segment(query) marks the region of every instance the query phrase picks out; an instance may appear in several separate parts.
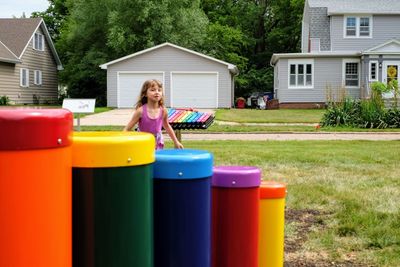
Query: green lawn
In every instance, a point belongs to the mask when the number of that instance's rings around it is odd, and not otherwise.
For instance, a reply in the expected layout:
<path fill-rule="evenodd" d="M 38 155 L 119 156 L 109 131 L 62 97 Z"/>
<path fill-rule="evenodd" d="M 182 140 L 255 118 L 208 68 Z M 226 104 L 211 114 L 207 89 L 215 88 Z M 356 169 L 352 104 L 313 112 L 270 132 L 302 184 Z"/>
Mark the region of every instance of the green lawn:
<path fill-rule="evenodd" d="M 327 262 L 344 263 L 351 257 L 353 264 L 342 266 L 353 266 L 354 262 L 364 266 L 400 266 L 400 166 L 399 162 L 400 142 L 396 141 L 286 141 L 184 141 L 185 148 L 203 149 L 212 152 L 215 158 L 215 165 L 250 165 L 262 168 L 263 178 L 288 183 L 287 209 L 300 211 L 305 210 L 315 211 L 315 223 L 307 234 L 307 239 L 301 248 L 301 255 L 313 255 L 314 261 L 322 258 Z M 296 240 L 300 223 L 295 221 L 286 224 L 286 240 Z"/>
<path fill-rule="evenodd" d="M 245 109 L 218 109 L 216 112 L 216 120 L 236 122 L 242 123 L 246 122 L 251 123 L 317 123 L 321 121 L 322 116 L 325 111 L 324 109 L 287 109 L 267 110 Z"/>

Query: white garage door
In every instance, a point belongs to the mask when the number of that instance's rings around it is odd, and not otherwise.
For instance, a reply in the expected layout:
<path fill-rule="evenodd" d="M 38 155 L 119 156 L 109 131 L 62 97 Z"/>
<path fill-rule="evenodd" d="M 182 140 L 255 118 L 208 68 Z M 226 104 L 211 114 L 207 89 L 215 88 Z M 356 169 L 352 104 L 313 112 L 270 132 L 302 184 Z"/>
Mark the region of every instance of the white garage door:
<path fill-rule="evenodd" d="M 218 102 L 218 73 L 172 73 L 171 92 L 171 97 L 172 101 L 171 106 L 178 108 L 217 108 Z"/>
<path fill-rule="evenodd" d="M 132 108 L 136 103 L 138 99 L 141 88 L 144 82 L 149 79 L 155 79 L 159 80 L 163 83 L 164 75 L 160 72 L 155 73 L 118 73 L 118 108 Z"/>

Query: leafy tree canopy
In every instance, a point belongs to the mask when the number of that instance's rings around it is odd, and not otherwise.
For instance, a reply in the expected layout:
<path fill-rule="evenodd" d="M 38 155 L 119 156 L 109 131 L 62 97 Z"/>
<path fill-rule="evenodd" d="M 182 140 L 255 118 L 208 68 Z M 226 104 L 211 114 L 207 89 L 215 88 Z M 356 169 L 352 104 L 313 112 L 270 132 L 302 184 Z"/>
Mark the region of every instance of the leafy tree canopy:
<path fill-rule="evenodd" d="M 43 12 L 37 12 L 32 15 L 43 17 L 55 42 L 65 69 L 60 74 L 60 80 L 67 86 L 70 97 L 96 97 L 101 105 L 106 104 L 106 72 L 98 68 L 101 64 L 165 42 L 170 42 L 239 66 L 240 75 L 236 77 L 235 90 L 236 96 L 247 96 L 253 91 L 273 91 L 273 69 L 269 64 L 272 53 L 298 52 L 300 48 L 301 22 L 304 0 L 144 0 L 49 0 L 49 8 Z"/>

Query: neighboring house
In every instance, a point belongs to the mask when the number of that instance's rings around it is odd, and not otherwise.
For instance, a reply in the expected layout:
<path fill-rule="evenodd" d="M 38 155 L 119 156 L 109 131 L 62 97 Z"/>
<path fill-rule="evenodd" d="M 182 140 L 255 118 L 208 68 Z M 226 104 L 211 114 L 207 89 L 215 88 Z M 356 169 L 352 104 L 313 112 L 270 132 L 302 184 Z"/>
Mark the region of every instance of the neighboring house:
<path fill-rule="evenodd" d="M 0 19 L 0 96 L 7 96 L 13 102 L 17 104 L 44 103 L 48 102 L 51 103 L 56 102 L 58 97 L 58 86 L 57 71 L 62 69 L 61 63 L 54 46 L 43 19 L 39 18 L 25 18 L 21 19 Z"/>
<path fill-rule="evenodd" d="M 148 79 L 157 79 L 161 81 L 164 86 L 166 106 L 180 108 L 228 108 L 232 106 L 234 93 L 234 76 L 238 74 L 238 70 L 236 66 L 191 50 L 169 43 L 163 43 L 163 44 L 126 56 L 104 64 L 100 66 L 103 69 L 107 69 L 107 106 L 111 107 L 128 108 L 132 108 L 137 101 L 143 82 Z"/>
<path fill-rule="evenodd" d="M 275 97 L 279 99 L 280 107 L 311 107 L 325 104 L 332 92 L 344 90 L 346 94 L 355 98 L 361 98 L 368 97 L 370 93 L 370 84 L 374 81 L 381 81 L 386 83 L 392 79 L 399 80 L 400 60 L 400 0 L 306 0 L 303 15 L 301 53 L 273 54 L 270 64 L 274 67 L 274 87 Z"/>

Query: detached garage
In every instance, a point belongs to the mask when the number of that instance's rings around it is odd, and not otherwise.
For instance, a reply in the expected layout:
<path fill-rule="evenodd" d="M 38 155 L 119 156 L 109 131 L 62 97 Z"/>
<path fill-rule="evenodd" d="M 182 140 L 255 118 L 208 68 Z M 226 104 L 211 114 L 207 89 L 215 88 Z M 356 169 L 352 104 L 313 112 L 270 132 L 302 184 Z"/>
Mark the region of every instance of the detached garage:
<path fill-rule="evenodd" d="M 165 43 L 127 56 L 126 56 L 104 64 L 99 67 L 107 70 L 107 106 L 111 107 L 126 108 L 132 108 L 136 102 L 142 85 L 145 80 L 152 79 L 157 79 L 163 82 L 165 93 L 165 102 L 167 107 L 184 108 L 228 108 L 232 106 L 234 94 L 234 76 L 238 74 L 238 70 L 236 66 L 188 49 L 169 43 Z"/>

